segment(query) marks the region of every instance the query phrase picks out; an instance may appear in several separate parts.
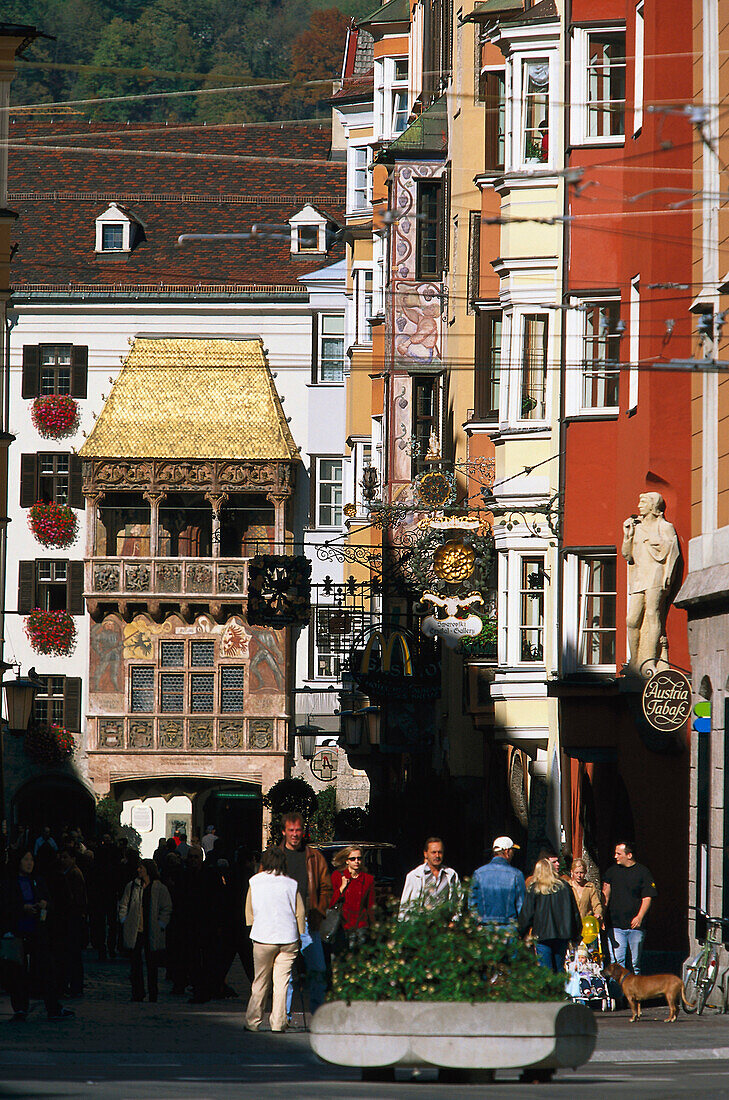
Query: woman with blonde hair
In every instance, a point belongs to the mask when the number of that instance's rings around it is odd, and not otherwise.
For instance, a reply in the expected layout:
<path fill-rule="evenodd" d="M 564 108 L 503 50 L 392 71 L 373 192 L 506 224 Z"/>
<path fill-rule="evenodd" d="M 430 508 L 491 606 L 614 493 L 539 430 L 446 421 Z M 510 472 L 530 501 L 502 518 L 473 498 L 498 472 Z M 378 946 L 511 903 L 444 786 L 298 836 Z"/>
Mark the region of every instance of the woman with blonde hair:
<path fill-rule="evenodd" d="M 373 876 L 363 870 L 363 856 L 362 849 L 356 845 L 349 845 L 336 854 L 333 860 L 332 884 L 333 892 L 330 908 L 341 904 L 342 914 L 341 928 L 350 944 L 362 936 L 364 931 L 370 924 L 375 902 Z"/>
<path fill-rule="evenodd" d="M 581 924 L 574 896 L 571 889 L 555 872 L 548 859 L 541 859 L 536 862 L 532 881 L 527 889 L 525 901 L 520 913 L 518 924 L 520 934 L 525 935 L 530 929 L 535 941 L 536 954 L 540 965 L 550 968 L 557 973 L 563 970 L 568 943 L 578 937 Z"/>
<path fill-rule="evenodd" d="M 590 915 L 594 916 L 602 926 L 603 920 L 603 909 L 599 894 L 594 884 L 588 881 L 586 875 L 587 870 L 585 862 L 581 858 L 577 858 L 572 861 L 569 883 L 574 895 L 581 920 Z"/>

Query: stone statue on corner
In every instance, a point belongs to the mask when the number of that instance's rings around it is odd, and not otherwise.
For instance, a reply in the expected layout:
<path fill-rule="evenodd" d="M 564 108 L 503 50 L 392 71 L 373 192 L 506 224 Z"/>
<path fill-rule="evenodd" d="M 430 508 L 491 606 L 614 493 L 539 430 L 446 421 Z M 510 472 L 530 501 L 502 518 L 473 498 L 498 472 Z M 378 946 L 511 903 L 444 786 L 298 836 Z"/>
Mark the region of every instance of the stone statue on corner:
<path fill-rule="evenodd" d="M 675 529 L 665 518 L 665 501 L 657 492 L 646 492 L 639 496 L 638 514 L 627 518 L 623 525 L 622 553 L 628 564 L 629 600 L 627 622 L 630 657 L 628 671 L 647 679 L 661 666 L 668 666 L 668 646 L 666 634 L 666 620 L 676 568 L 680 557 L 679 544 Z"/>

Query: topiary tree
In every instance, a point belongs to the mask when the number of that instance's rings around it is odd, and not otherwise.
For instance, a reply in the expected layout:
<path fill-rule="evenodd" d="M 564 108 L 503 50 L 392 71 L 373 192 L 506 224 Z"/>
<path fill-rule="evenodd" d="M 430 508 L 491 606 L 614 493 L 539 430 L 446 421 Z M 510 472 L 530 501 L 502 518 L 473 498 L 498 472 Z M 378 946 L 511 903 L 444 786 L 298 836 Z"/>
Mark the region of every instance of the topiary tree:
<path fill-rule="evenodd" d="M 315 843 L 321 843 L 328 842 L 334 839 L 335 831 L 336 807 L 336 787 L 332 785 L 319 791 L 317 795 L 317 808 L 311 823 L 310 832 L 310 839 Z"/>
<path fill-rule="evenodd" d="M 277 781 L 263 797 L 263 805 L 272 812 L 269 834 L 269 843 L 273 845 L 281 842 L 281 819 L 287 812 L 298 811 L 304 819 L 305 831 L 313 820 L 317 809 L 317 799 L 315 791 L 305 780 L 298 778 L 289 778 Z"/>
<path fill-rule="evenodd" d="M 371 827 L 371 819 L 368 807 L 352 807 L 341 810 L 337 813 L 334 820 L 334 836 L 336 840 L 351 841 L 360 841 L 370 839 Z"/>

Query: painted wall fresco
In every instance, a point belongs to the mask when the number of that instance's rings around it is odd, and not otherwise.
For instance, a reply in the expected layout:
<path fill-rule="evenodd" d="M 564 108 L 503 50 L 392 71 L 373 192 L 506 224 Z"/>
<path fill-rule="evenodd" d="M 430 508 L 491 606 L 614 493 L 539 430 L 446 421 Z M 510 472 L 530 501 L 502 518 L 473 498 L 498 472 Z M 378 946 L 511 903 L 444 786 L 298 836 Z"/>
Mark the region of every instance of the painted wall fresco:
<path fill-rule="evenodd" d="M 401 365 L 438 366 L 442 356 L 442 337 L 445 308 L 441 283 L 417 281 L 416 276 L 416 187 L 418 179 L 437 178 L 442 175 L 444 165 L 423 163 L 400 166 L 396 173 L 397 198 L 396 203 L 398 216 L 394 223 L 392 266 L 394 298 L 392 325 L 392 345 L 395 362 Z"/>
<path fill-rule="evenodd" d="M 250 626 L 242 616 L 234 615 L 221 625 L 206 615 L 199 616 L 191 625 L 175 614 L 158 623 L 141 613 L 129 623 L 110 615 L 101 622 L 91 624 L 89 664 L 89 713 L 93 715 L 121 715 L 126 713 L 130 665 L 151 664 L 158 666 L 159 640 L 209 637 L 217 639 L 216 665 L 233 662 L 244 667 L 245 713 L 249 715 L 272 715 L 284 712 L 286 683 L 285 630 Z"/>

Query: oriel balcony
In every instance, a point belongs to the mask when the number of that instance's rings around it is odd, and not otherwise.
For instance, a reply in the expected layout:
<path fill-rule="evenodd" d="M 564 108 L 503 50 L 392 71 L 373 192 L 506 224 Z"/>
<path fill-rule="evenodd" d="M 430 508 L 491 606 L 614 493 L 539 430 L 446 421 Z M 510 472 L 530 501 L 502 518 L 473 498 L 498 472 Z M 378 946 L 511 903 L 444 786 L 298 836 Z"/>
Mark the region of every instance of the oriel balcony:
<path fill-rule="evenodd" d="M 242 610 L 247 591 L 248 577 L 248 559 L 234 558 L 217 559 L 203 558 L 150 558 L 94 557 L 85 563 L 85 595 L 89 612 L 92 618 L 98 619 L 115 610 L 125 618 L 130 618 L 141 610 L 146 610 L 155 618 L 178 609 L 184 618 L 191 618 L 203 608 L 218 619 Z"/>
<path fill-rule="evenodd" d="M 216 495 L 181 491 L 158 494 L 111 491 L 92 503 L 92 522 L 85 566 L 85 596 L 90 615 L 97 620 L 115 611 L 128 620 L 143 610 L 157 620 L 175 610 L 190 622 L 196 614 L 206 613 L 220 621 L 244 609 L 248 584 L 248 562 L 256 553 L 267 552 L 275 547 L 275 518 L 273 505 L 261 494 L 230 494 Z"/>

